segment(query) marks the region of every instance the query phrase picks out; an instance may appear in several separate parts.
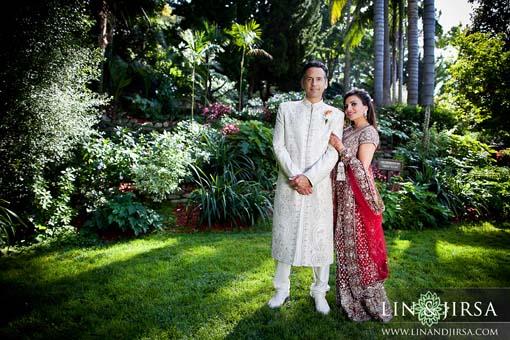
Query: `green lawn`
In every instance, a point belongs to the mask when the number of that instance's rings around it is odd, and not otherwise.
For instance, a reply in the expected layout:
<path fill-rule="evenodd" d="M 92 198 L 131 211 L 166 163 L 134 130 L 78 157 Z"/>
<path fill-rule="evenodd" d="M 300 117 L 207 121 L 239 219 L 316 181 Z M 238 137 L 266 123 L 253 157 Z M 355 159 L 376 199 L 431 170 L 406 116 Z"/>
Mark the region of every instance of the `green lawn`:
<path fill-rule="evenodd" d="M 327 297 L 333 310 L 327 317 L 317 314 L 308 293 L 311 277 L 310 268 L 296 268 L 291 275 L 291 302 L 279 310 L 271 310 L 265 305 L 273 291 L 271 282 L 274 266 L 270 253 L 271 234 L 267 231 L 184 234 L 180 233 L 160 232 L 136 239 L 104 244 L 85 242 L 79 237 L 72 241 L 0 258 L 0 338 L 95 338 L 150 339 L 186 338 L 209 339 L 221 338 L 234 339 L 329 339 L 380 338 L 383 325 L 373 322 L 359 324 L 347 321 L 334 304 L 334 269 L 332 265 L 330 281 L 332 288 Z M 466 287 L 510 287 L 510 231 L 485 223 L 417 232 L 412 231 L 387 232 L 391 275 L 386 284 L 390 300 L 400 299 L 409 293 L 409 288 Z"/>

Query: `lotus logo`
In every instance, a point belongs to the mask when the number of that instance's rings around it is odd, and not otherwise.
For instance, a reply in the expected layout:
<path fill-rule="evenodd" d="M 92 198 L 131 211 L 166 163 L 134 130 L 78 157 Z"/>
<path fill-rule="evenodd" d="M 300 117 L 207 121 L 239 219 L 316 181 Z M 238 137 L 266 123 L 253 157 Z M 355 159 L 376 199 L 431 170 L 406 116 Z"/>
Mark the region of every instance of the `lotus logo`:
<path fill-rule="evenodd" d="M 436 293 L 432 293 L 429 291 L 425 294 L 421 294 L 421 295 L 418 301 L 413 307 L 415 315 L 417 315 L 419 321 L 424 325 L 430 327 L 433 325 L 438 323 L 444 311 L 444 307 Z"/>

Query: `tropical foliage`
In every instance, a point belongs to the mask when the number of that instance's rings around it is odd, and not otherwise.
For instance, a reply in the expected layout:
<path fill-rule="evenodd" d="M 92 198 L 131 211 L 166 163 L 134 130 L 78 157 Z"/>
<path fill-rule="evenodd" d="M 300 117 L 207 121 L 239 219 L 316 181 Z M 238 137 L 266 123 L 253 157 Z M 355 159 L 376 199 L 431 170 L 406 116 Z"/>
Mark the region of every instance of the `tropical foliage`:
<path fill-rule="evenodd" d="M 395 158 L 403 162 L 403 171 L 391 180 L 383 174 L 378 183 L 386 201 L 385 227 L 395 229 L 442 226 L 456 220 L 482 218 L 502 220 L 508 219 L 508 147 L 510 126 L 505 118 L 509 108 L 508 35 L 503 14 L 490 13 L 491 23 L 485 17 L 488 1 L 477 0 L 473 25 L 444 33 L 435 16 L 435 1 L 306 1 L 282 0 L 234 2 L 223 0 L 163 1 L 63 1 L 17 3 L 6 22 L 16 32 L 7 38 L 0 55 L 4 66 L 0 92 L 5 95 L 0 123 L 1 174 L 0 197 L 10 202 L 8 208 L 30 224 L 27 229 L 8 212 L 2 230 L 4 243 L 61 228 L 87 227 L 103 232 L 109 228 L 121 232 L 145 233 L 172 223 L 175 201 L 185 202 L 201 225 L 253 225 L 271 216 L 271 204 L 278 169 L 272 151 L 272 130 L 279 103 L 302 99 L 299 81 L 304 60 L 321 58 L 330 70 L 325 101 L 342 108 L 342 94 L 353 85 L 367 88 L 374 96 L 379 114 L 379 130 L 383 140 L 375 158 Z M 455 56 L 435 61 L 433 52 L 436 47 L 453 49 Z M 423 31 L 423 51 L 418 43 Z"/>
<path fill-rule="evenodd" d="M 448 67 L 451 78 L 445 83 L 445 99 L 452 101 L 458 116 L 462 118 L 466 129 L 482 129 L 485 133 L 480 137 L 487 141 L 493 140 L 502 143 L 508 143 L 510 139 L 510 124 L 506 114 L 510 111 L 510 91 L 509 87 L 510 71 L 510 51 L 505 47 L 504 34 L 492 36 L 486 33 L 476 33 L 470 34 L 466 31 L 457 30 L 452 33 L 452 43 L 458 50 L 458 59 Z"/>

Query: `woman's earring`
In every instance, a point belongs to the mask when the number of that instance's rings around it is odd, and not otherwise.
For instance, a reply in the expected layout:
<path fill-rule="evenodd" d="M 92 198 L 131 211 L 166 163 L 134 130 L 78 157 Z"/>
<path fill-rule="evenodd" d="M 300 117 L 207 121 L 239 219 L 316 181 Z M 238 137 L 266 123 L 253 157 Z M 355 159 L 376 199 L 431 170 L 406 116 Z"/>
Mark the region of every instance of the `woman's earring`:
<path fill-rule="evenodd" d="M 366 119 L 368 113 L 366 110 L 363 114 Z"/>

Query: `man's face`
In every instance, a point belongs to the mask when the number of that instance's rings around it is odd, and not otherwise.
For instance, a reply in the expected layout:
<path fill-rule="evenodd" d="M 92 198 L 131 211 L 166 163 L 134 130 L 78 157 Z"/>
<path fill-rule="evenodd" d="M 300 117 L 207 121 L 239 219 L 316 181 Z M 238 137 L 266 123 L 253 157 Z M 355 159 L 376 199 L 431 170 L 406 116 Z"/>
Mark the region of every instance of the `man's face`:
<path fill-rule="evenodd" d="M 323 93 L 327 87 L 327 81 L 325 73 L 323 69 L 318 67 L 312 67 L 307 69 L 305 74 L 302 80 L 302 86 L 305 91 L 307 99 L 313 101 L 322 99 Z"/>

